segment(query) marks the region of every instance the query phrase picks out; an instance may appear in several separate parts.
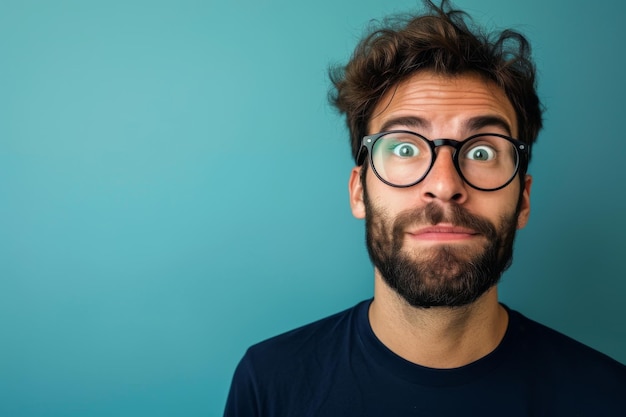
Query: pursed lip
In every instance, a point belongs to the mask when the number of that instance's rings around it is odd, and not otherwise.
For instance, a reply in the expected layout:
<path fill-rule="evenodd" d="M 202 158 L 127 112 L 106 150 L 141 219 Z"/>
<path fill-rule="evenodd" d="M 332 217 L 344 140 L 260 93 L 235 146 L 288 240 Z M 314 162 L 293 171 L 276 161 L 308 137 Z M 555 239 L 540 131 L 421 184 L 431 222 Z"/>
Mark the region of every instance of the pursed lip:
<path fill-rule="evenodd" d="M 447 224 L 437 224 L 437 225 L 418 228 L 407 232 L 412 238 L 422 240 L 434 240 L 438 241 L 451 240 L 461 240 L 470 239 L 476 236 L 480 235 L 480 233 L 472 229 L 464 227 Z"/>

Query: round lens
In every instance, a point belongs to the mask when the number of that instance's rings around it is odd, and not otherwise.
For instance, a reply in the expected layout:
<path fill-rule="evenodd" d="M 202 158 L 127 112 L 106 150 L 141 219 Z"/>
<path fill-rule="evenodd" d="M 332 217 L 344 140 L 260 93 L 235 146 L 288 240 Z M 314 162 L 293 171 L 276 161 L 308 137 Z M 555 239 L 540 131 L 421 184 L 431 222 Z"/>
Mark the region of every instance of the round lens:
<path fill-rule="evenodd" d="M 422 179 L 427 172 L 430 166 L 432 158 L 431 148 L 425 139 L 413 133 L 407 132 L 390 132 L 377 139 L 372 148 L 372 164 L 374 169 L 382 179 L 394 185 L 401 186 L 405 186 L 410 185 Z"/>
<path fill-rule="evenodd" d="M 486 190 L 497 189 L 508 183 L 516 173 L 518 165 L 518 153 L 513 143 L 503 137 L 492 135 L 482 135 L 473 138 L 465 142 L 459 151 L 458 156 L 458 161 L 461 172 L 466 181 L 475 187 Z"/>

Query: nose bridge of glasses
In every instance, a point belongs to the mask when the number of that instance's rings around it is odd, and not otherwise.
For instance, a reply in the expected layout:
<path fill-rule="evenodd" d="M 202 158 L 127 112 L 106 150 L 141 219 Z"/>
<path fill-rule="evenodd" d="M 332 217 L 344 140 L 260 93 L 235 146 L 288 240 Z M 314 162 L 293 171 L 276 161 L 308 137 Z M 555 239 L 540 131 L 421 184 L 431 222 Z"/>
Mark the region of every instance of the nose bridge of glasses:
<path fill-rule="evenodd" d="M 456 161 L 456 154 L 464 142 L 452 139 L 441 138 L 439 139 L 429 140 L 427 141 L 431 147 L 432 153 L 431 165 L 426 174 L 430 174 L 437 164 L 437 166 L 442 164 L 438 157 L 440 152 L 440 148 L 445 147 L 452 148 L 448 151 L 449 158 L 448 162 L 443 162 L 445 169 L 454 169 L 457 175 L 462 176 L 460 172 L 459 167 Z"/>
<path fill-rule="evenodd" d="M 433 155 L 432 158 L 432 164 L 434 165 L 436 161 L 439 154 L 439 148 L 446 146 L 451 148 L 450 156 L 455 163 L 454 164 L 457 169 L 456 164 L 455 158 L 458 151 L 464 142 L 452 139 L 441 138 L 428 141 L 431 147 Z"/>
<path fill-rule="evenodd" d="M 440 138 L 442 139 L 437 139 L 430 141 L 432 149 L 436 153 L 437 148 L 439 148 L 443 146 L 448 146 L 452 148 L 453 148 L 453 155 L 455 154 L 457 150 L 461 147 L 463 142 L 461 141 L 456 140 L 452 139 Z"/>

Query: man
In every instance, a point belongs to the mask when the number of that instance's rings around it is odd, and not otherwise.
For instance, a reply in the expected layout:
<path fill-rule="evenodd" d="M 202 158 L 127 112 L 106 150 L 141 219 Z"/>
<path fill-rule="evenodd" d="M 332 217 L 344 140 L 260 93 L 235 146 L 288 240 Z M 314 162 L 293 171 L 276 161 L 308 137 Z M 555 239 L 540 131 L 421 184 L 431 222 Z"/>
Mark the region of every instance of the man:
<path fill-rule="evenodd" d="M 366 221 L 367 248 L 375 268 L 374 298 L 338 314 L 250 347 L 236 370 L 224 415 L 230 416 L 331 416 L 611 416 L 626 415 L 626 367 L 602 354 L 522 316 L 498 302 L 497 284 L 501 275 L 510 264 L 515 232 L 526 225 L 530 209 L 531 177 L 526 173 L 532 146 L 542 125 L 542 110 L 535 88 L 535 71 L 524 36 L 510 30 L 489 37 L 471 29 L 466 16 L 443 2 L 441 9 L 428 2 L 426 13 L 375 32 L 362 41 L 348 64 L 331 75 L 334 85 L 333 104 L 346 115 L 356 164 L 348 181 L 352 214 Z"/>

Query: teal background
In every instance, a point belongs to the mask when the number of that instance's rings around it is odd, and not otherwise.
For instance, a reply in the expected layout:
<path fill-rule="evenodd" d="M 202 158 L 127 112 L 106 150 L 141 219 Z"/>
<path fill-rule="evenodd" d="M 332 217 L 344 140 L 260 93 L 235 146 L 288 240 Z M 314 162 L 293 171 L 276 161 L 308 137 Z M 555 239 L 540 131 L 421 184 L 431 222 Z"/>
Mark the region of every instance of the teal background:
<path fill-rule="evenodd" d="M 372 294 L 372 271 L 364 246 L 363 223 L 350 217 L 346 184 L 352 163 L 343 122 L 326 103 L 328 64 L 346 60 L 369 19 L 412 8 L 415 1 L 135 1 L 0 1 L 0 416 L 220 416 L 235 365 L 250 344 L 348 307 Z M 455 3 L 489 26 L 512 26 L 526 33 L 532 41 L 539 70 L 540 93 L 547 108 L 545 128 L 534 151 L 531 222 L 517 239 L 515 261 L 500 287 L 503 302 L 626 363 L 624 243 L 626 206 L 624 142 L 625 55 L 622 32 L 625 2 L 459 0 Z"/>

